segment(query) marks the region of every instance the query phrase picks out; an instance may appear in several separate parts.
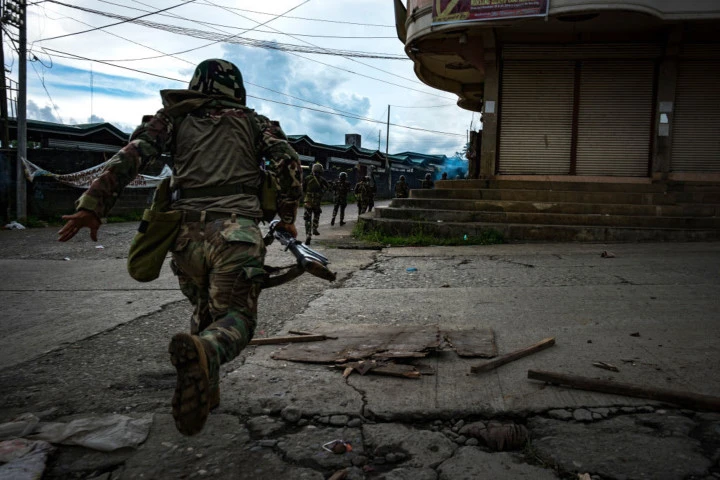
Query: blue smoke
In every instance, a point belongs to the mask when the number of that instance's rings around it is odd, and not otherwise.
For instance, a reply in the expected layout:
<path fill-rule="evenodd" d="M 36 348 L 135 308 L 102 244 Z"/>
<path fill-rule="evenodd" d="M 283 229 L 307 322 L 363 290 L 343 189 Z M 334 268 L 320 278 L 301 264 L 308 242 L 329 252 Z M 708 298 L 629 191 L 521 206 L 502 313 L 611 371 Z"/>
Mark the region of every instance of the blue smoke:
<path fill-rule="evenodd" d="M 468 171 L 468 160 L 456 155 L 451 157 L 447 157 L 444 163 L 435 174 L 434 180 L 438 180 L 442 178 L 442 175 L 445 171 L 449 180 L 461 178 L 462 179 L 466 178 Z"/>

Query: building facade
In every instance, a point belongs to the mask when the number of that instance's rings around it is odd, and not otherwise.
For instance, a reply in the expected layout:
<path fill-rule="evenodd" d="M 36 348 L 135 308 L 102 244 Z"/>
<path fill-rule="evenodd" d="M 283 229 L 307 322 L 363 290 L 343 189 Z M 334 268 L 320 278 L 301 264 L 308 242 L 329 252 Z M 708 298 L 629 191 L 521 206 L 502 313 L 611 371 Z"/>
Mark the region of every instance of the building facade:
<path fill-rule="evenodd" d="M 482 112 L 483 130 L 474 136 L 471 176 L 481 179 L 564 180 L 648 182 L 679 181 L 720 181 L 720 35 L 720 2 L 699 0 L 641 0 L 627 1 L 589 0 L 469 1 L 421 0 L 395 1 L 397 31 L 420 79 L 430 86 L 456 94 L 461 108 Z"/>

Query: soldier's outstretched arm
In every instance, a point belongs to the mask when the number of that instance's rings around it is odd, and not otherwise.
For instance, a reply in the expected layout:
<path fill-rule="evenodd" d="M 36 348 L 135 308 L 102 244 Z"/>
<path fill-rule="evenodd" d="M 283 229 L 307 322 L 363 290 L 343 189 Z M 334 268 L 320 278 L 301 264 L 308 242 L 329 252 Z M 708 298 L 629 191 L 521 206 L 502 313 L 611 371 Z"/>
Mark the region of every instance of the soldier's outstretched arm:
<path fill-rule="evenodd" d="M 68 222 L 58 233 L 60 241 L 66 241 L 74 237 L 81 228 L 88 227 L 91 231 L 91 238 L 97 241 L 97 232 L 100 225 L 99 219 L 107 215 L 113 206 L 125 186 L 131 182 L 149 163 L 160 155 L 167 147 L 168 142 L 172 137 L 172 121 L 160 110 L 156 115 L 136 129 L 131 136 L 130 142 L 112 157 L 99 177 L 94 180 L 88 189 L 76 202 L 76 214 L 61 217 Z M 93 215 L 89 216 L 81 213 L 86 211 Z"/>

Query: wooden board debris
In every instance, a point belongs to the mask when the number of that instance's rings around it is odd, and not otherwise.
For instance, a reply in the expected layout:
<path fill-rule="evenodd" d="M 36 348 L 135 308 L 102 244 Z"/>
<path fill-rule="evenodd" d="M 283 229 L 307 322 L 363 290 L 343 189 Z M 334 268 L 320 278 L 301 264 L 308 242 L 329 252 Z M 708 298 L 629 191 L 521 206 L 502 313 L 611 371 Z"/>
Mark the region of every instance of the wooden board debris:
<path fill-rule="evenodd" d="M 585 377 L 542 371 L 528 370 L 528 378 L 554 384 L 569 386 L 573 388 L 598 392 L 614 394 L 666 402 L 693 409 L 716 411 L 720 411 L 720 397 L 667 389 L 601 380 Z"/>
<path fill-rule="evenodd" d="M 323 342 L 296 344 L 289 345 L 273 353 L 272 358 L 279 360 L 295 361 L 310 363 L 342 363 L 366 359 L 397 358 L 421 358 L 440 348 L 441 340 L 441 334 L 436 326 L 427 326 L 414 328 L 402 327 L 389 327 L 367 331 L 358 331 L 344 332 L 335 339 L 329 339 Z"/>
<path fill-rule="evenodd" d="M 249 345 L 258 345 L 279 344 L 323 341 L 329 338 L 324 335 L 293 335 L 291 336 L 284 336 L 260 338 L 255 338 L 249 342 Z"/>
<path fill-rule="evenodd" d="M 470 357 L 491 358 L 497 356 L 497 347 L 495 341 L 494 330 L 487 328 L 478 328 L 476 329 L 452 330 L 443 330 L 445 339 L 451 347 L 460 357 Z"/>
<path fill-rule="evenodd" d="M 555 344 L 555 337 L 544 339 L 537 343 L 528 347 L 503 355 L 495 359 L 483 364 L 471 367 L 471 373 L 480 373 L 492 370 L 506 364 L 521 358 L 545 349 Z"/>

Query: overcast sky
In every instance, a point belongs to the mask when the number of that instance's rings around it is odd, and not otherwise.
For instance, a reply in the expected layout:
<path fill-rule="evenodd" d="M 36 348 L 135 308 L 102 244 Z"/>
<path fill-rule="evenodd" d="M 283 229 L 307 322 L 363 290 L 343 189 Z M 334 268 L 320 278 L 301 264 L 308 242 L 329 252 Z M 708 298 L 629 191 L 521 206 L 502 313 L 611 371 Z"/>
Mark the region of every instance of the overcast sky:
<path fill-rule="evenodd" d="M 280 122 L 287 135 L 308 135 L 315 141 L 328 144 L 344 144 L 345 133 L 361 133 L 363 147 L 385 151 L 387 111 L 390 106 L 390 154 L 405 151 L 451 155 L 462 150 L 469 127 L 478 128 L 478 116 L 456 106 L 456 96 L 426 86 L 414 75 L 412 62 L 404 55 L 404 45 L 397 39 L 391 0 L 269 0 L 264 2 L 241 0 L 43 0 L 28 7 L 28 59 L 36 59 L 28 64 L 28 118 L 70 124 L 107 121 L 130 133 L 144 115 L 156 112 L 161 106 L 158 90 L 185 88 L 196 64 L 208 58 L 224 58 L 236 64 L 243 74 L 250 107 Z M 17 80 L 18 68 L 17 55 L 6 38 L 5 59 L 11 70 L 9 77 Z M 401 59 L 384 59 L 342 56 L 349 51 Z M 286 51 L 297 47 L 310 48 L 311 52 Z M 321 111 L 341 112 L 334 116 Z"/>

